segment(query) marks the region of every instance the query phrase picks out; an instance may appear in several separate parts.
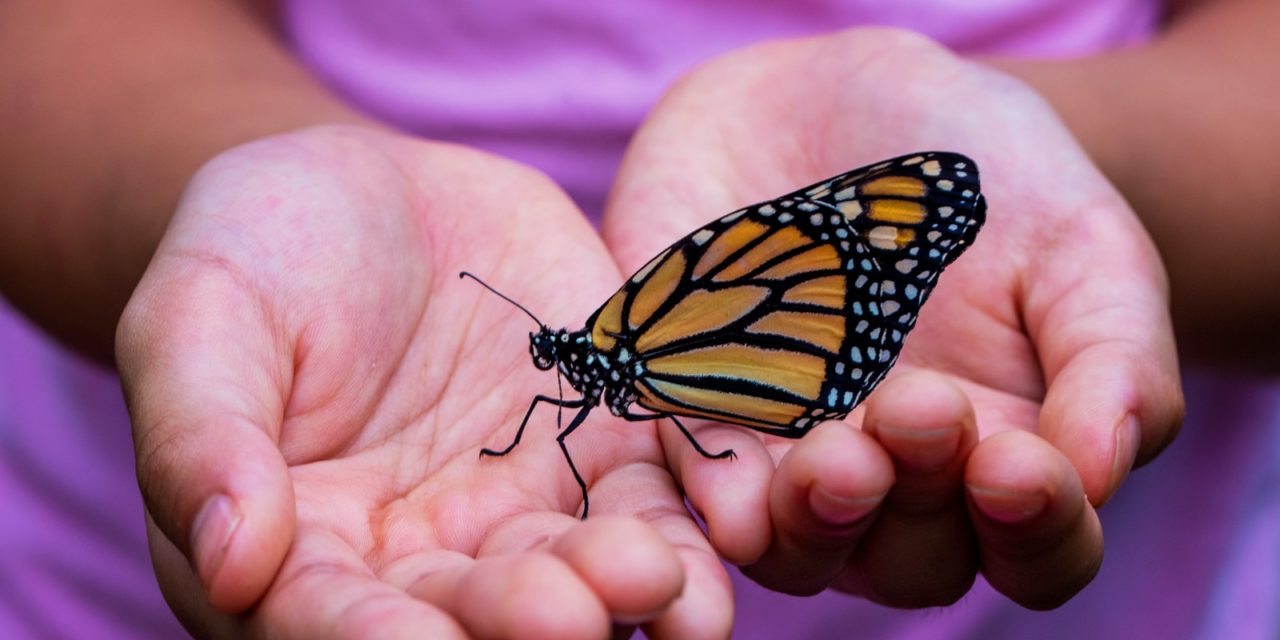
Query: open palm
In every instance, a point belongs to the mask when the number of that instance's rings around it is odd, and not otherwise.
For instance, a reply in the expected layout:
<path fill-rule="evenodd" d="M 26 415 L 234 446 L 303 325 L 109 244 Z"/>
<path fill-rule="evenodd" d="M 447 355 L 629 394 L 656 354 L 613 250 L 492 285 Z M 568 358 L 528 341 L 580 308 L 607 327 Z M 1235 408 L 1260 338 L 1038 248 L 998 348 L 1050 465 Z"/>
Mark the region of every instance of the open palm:
<path fill-rule="evenodd" d="M 1054 607 L 1090 581 L 1101 559 L 1101 532 L 1093 508 L 1111 496 L 1134 463 L 1152 458 L 1172 437 L 1181 416 L 1181 402 L 1163 271 L 1153 247 L 1133 214 L 1036 94 L 1010 78 L 964 61 L 916 35 L 888 31 L 854 30 L 826 37 L 766 44 L 735 52 L 694 70 L 659 103 L 633 142 L 613 192 L 603 234 L 624 270 L 636 268 L 667 243 L 717 215 L 864 164 L 915 151 L 944 150 L 962 152 L 977 160 L 990 209 L 976 244 L 943 275 L 890 378 L 845 425 L 826 425 L 798 442 L 758 436 L 740 429 L 705 424 L 698 436 L 709 449 L 734 448 L 742 459 L 732 470 L 669 446 L 672 468 L 706 521 L 715 547 L 765 586 L 802 594 L 834 586 L 895 606 L 948 604 L 965 593 L 979 570 L 1000 590 L 1027 607 Z"/>
<path fill-rule="evenodd" d="M 134 423 L 140 480 L 147 502 L 152 545 L 163 589 L 189 628 L 210 636 L 269 630 L 304 637 L 346 635 L 600 637 L 614 624 L 645 624 L 653 634 L 686 637 L 724 635 L 732 615 L 726 577 L 668 473 L 651 423 L 619 424 L 602 412 L 569 442 L 592 489 L 592 519 L 577 520 L 581 496 L 554 441 L 555 409 L 544 406 L 534 416 L 522 445 L 506 458 L 478 458 L 480 448 L 506 446 L 534 394 L 556 394 L 555 377 L 537 373 L 528 361 L 528 318 L 457 273 L 473 270 L 553 323 L 580 323 L 622 280 L 605 248 L 566 197 L 540 175 L 483 154 L 372 131 L 333 128 L 308 130 L 257 142 L 219 156 L 196 176 L 120 326 L 118 353 Z"/>

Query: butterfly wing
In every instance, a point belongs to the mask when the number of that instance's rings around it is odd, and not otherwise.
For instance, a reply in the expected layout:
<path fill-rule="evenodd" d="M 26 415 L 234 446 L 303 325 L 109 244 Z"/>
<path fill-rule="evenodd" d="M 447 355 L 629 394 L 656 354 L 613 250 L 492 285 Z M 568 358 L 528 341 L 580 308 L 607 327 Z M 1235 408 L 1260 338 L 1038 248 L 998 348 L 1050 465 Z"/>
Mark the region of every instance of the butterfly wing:
<path fill-rule="evenodd" d="M 629 369 L 638 404 L 654 412 L 701 417 L 738 424 L 776 435 L 799 437 L 820 420 L 843 417 L 871 391 L 895 361 L 904 338 L 941 270 L 972 242 L 984 210 L 978 190 L 977 170 L 969 159 L 955 154 L 932 152 L 903 157 L 836 176 L 786 196 L 735 211 L 683 237 L 644 266 L 587 321 L 594 347 Z"/>
<path fill-rule="evenodd" d="M 986 204 L 981 194 L 977 164 L 963 155 L 944 152 L 926 152 L 903 156 L 849 172 L 807 187 L 783 198 L 808 198 L 815 202 L 841 211 L 879 268 L 879 283 L 873 278 L 860 286 L 861 280 L 855 278 L 855 288 L 877 303 L 883 333 L 887 338 L 878 353 L 888 366 L 878 367 L 869 382 L 873 388 L 896 361 L 906 334 L 914 327 L 921 306 L 932 291 L 940 273 L 972 243 L 985 220 Z"/>

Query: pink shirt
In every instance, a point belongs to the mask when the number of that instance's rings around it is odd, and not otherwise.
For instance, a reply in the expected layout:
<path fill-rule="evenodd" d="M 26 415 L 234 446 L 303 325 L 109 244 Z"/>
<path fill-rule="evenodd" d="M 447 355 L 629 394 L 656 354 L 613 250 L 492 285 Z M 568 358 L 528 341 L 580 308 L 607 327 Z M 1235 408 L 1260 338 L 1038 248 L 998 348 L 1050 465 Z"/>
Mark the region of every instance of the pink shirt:
<path fill-rule="evenodd" d="M 1065 56 L 1141 40 L 1154 28 L 1161 8 L 1157 0 L 797 0 L 749 0 L 733 2 L 698 0 L 647 0 L 643 2 L 582 3 L 570 0 L 468 1 L 385 0 L 373 4 L 346 0 L 286 1 L 286 25 L 298 53 L 336 90 L 375 116 L 430 138 L 464 142 L 537 167 L 554 177 L 592 218 L 598 216 L 628 138 L 649 107 L 683 71 L 715 55 L 762 40 L 824 33 L 860 25 L 887 25 L 914 29 L 962 51 L 1043 56 Z"/>
<path fill-rule="evenodd" d="M 284 2 L 286 30 L 300 56 L 333 88 L 371 113 L 421 135 L 479 146 L 535 166 L 555 177 L 590 214 L 597 216 L 627 139 L 644 112 L 679 73 L 709 56 L 762 39 L 819 33 L 861 24 L 887 24 L 915 28 L 963 51 L 1053 56 L 1072 55 L 1140 40 L 1152 31 L 1159 13 L 1153 0 L 947 0 L 743 2 L 656 0 L 640 3 L 585 3 L 560 0 L 433 2 L 422 0 Z M 1261 637 L 1275 635 L 1280 559 L 1280 502 L 1276 494 L 1280 391 L 1275 385 L 1192 377 L 1189 389 L 1192 411 L 1179 442 L 1150 468 L 1139 472 L 1102 514 L 1107 532 L 1107 560 L 1097 580 L 1067 606 L 1050 613 L 1025 612 L 980 584 L 959 605 L 940 611 L 899 613 L 836 594 L 800 599 L 772 594 L 738 578 L 738 638 Z M 148 562 L 124 409 L 114 375 L 76 360 L 0 304 L 0 506 L 0 637 L 172 637 L 181 633 L 159 596 Z"/>

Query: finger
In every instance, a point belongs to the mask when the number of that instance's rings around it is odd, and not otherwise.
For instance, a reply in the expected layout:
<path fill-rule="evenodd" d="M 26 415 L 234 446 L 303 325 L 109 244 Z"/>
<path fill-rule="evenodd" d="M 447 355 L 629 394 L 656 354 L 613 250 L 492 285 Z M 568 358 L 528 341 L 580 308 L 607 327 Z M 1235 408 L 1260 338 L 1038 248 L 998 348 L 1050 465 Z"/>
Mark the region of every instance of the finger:
<path fill-rule="evenodd" d="M 828 422 L 811 431 L 783 457 L 773 478 L 769 503 L 774 533 L 772 544 L 759 561 L 743 569 L 744 573 L 767 588 L 797 595 L 813 594 L 825 589 L 844 567 L 870 521 L 870 516 L 881 503 L 893 484 L 894 475 L 892 463 L 881 447 L 871 437 L 844 423 Z"/>
<path fill-rule="evenodd" d="M 381 577 L 456 616 L 472 633 L 485 637 L 598 637 L 610 624 L 633 625 L 656 618 L 683 590 L 683 568 L 674 548 L 651 526 L 632 517 L 597 514 L 585 522 L 556 512 L 533 512 L 507 520 L 491 532 L 476 552 L 476 561 L 457 552 L 434 551 L 400 559 L 384 570 Z M 602 512 L 611 505 L 607 476 L 599 500 Z"/>
<path fill-rule="evenodd" d="M 243 637 L 247 634 L 241 618 L 223 613 L 213 608 L 206 597 L 199 579 L 186 556 L 160 531 L 148 513 L 146 519 L 148 542 L 151 559 L 161 593 L 170 609 L 192 636 L 199 638 L 232 638 Z"/>
<path fill-rule="evenodd" d="M 249 620 L 249 625 L 264 636 L 290 638 L 465 638 L 469 637 L 456 621 L 441 611 L 376 578 L 360 558 L 342 540 L 326 535 L 300 536 L 276 584 Z"/>
<path fill-rule="evenodd" d="M 1098 230 L 1085 223 L 1072 230 L 1090 242 L 1087 260 L 1065 257 L 1043 260 L 1044 269 L 1033 269 L 1024 286 L 1027 328 L 1035 343 L 1049 384 L 1041 416 L 1039 433 L 1057 446 L 1077 468 L 1090 501 L 1099 506 L 1112 496 L 1132 466 L 1150 460 L 1172 440 L 1182 420 L 1183 402 L 1163 275 L 1150 245 L 1131 239 L 1146 237 L 1133 221 L 1133 228 Z"/>
<path fill-rule="evenodd" d="M 612 469 L 593 484 L 593 515 L 586 522 L 555 512 L 534 512 L 509 520 L 490 532 L 476 553 L 481 558 L 547 552 L 566 564 L 595 596 L 616 626 L 644 625 L 650 638 L 726 638 L 732 624 L 733 600 L 729 580 L 720 561 L 688 512 L 666 468 L 639 462 Z M 399 560 L 381 573 L 383 578 L 422 597 L 450 598 L 475 561 L 459 552 L 433 552 Z M 451 611 L 449 599 L 431 600 Z"/>
<path fill-rule="evenodd" d="M 687 542 L 679 543 L 677 552 L 684 567 L 685 585 L 681 595 L 655 619 L 643 625 L 646 636 L 653 639 L 712 640 L 730 637 L 734 618 L 734 601 L 730 579 L 719 559 L 707 545 L 706 540 L 695 541 L 691 537 Z"/>
<path fill-rule="evenodd" d="M 220 611 L 241 611 L 263 596 L 292 541 L 295 515 L 291 481 L 273 435 L 282 409 L 278 377 L 260 365 L 271 360 L 272 347 L 260 337 L 266 334 L 251 310 L 255 308 L 230 278 L 189 278 L 182 282 L 149 286 L 145 280 L 120 325 L 116 352 L 133 423 L 139 482 L 148 510 L 158 527 L 193 563 L 210 603 Z M 210 308 L 246 310 L 238 315 L 210 314 Z"/>
<path fill-rule="evenodd" d="M 675 543 L 700 542 L 707 555 L 713 555 L 665 468 L 649 463 L 634 463 L 612 468 L 592 485 L 592 516 L 586 521 L 555 512 L 532 512 L 508 519 L 491 530 L 476 553 L 477 557 L 522 553 L 537 550 L 547 551 L 566 562 L 598 597 L 615 623 L 636 624 L 656 619 L 684 591 L 684 568 Z"/>
<path fill-rule="evenodd" d="M 631 517 L 603 516 L 590 519 L 569 530 L 554 543 L 552 551 L 571 566 L 602 601 L 615 622 L 634 624 L 647 621 L 655 617 L 679 596 L 684 584 L 683 568 L 675 550 L 650 526 Z"/>
<path fill-rule="evenodd" d="M 849 572 L 840 581 L 868 599 L 896 607 L 923 607 L 949 605 L 969 591 L 978 570 L 977 546 L 967 512 L 963 483 L 965 464 L 978 439 L 972 406 L 966 396 L 943 376 L 929 372 L 915 372 L 888 379 L 869 399 L 863 429 L 883 446 L 893 460 L 895 482 L 872 525 L 863 537 Z"/>
<path fill-rule="evenodd" d="M 991 585 L 1017 603 L 1032 609 L 1051 609 L 1065 602 L 1091 581 L 1101 564 L 1103 548 L 1101 525 L 1093 508 L 1085 498 L 1082 485 L 1072 465 L 1057 449 L 1035 435 L 1019 430 L 990 436 L 975 448 L 966 466 L 965 481 L 971 506 L 970 513 L 979 541 L 982 571 Z"/>
<path fill-rule="evenodd" d="M 728 638 L 733 622 L 733 597 L 731 583 L 723 565 L 706 536 L 685 508 L 684 500 L 667 469 L 649 464 L 631 464 L 619 468 L 601 478 L 594 488 L 601 506 L 601 513 L 629 513 L 640 517 L 673 549 L 681 569 L 682 589 L 654 615 L 645 617 L 643 627 L 649 638 L 707 639 Z"/>
<path fill-rule="evenodd" d="M 483 558 L 472 561 L 459 561 L 430 568 L 407 587 L 409 594 L 441 609 L 455 618 L 474 636 L 489 638 L 601 638 L 610 632 L 610 620 L 607 609 L 586 583 L 564 560 L 544 551 L 531 551 Z"/>
<path fill-rule="evenodd" d="M 705 522 L 707 535 L 716 551 L 728 561 L 738 565 L 754 562 L 766 549 L 770 540 L 769 503 L 769 483 L 774 471 L 774 461 L 759 438 L 739 427 L 716 424 L 693 426 L 693 421 L 685 421 L 693 436 L 704 450 L 714 454 L 729 450 L 735 452 L 733 457 L 710 459 L 702 455 L 668 418 L 659 423 L 659 432 L 669 467 L 693 507 Z"/>

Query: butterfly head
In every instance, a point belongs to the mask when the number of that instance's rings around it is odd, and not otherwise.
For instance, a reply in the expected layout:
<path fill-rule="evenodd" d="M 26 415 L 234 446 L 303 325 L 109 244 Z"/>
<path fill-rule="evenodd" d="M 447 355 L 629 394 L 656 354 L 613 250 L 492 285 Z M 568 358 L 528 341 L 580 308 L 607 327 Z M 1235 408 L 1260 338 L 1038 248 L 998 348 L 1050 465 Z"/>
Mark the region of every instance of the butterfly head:
<path fill-rule="evenodd" d="M 567 332 L 563 329 L 555 331 L 543 325 L 539 331 L 530 333 L 530 352 L 534 365 L 540 370 L 548 370 L 554 367 L 559 360 L 559 346 L 567 337 Z"/>

